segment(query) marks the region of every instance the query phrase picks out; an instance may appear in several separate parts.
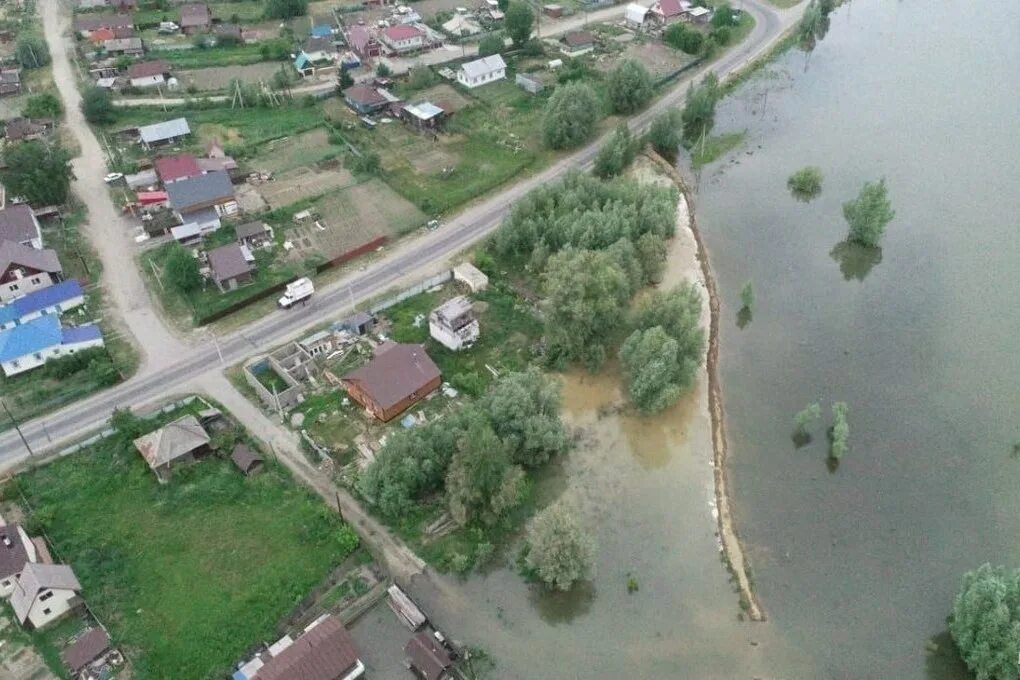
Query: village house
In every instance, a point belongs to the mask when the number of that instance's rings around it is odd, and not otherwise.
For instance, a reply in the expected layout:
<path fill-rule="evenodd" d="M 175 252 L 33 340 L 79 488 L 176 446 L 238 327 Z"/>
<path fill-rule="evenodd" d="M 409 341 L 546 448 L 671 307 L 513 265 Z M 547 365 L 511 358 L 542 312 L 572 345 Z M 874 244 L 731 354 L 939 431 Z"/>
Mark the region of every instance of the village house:
<path fill-rule="evenodd" d="M 9 240 L 2 240 L 0 244 L 0 303 L 6 303 L 16 298 L 48 287 L 60 281 L 62 277 L 62 268 L 56 253 L 53 249 L 37 249 Z"/>
<path fill-rule="evenodd" d="M 58 620 L 76 609 L 82 602 L 80 596 L 81 586 L 70 566 L 57 564 L 28 563 L 20 574 L 10 601 L 18 621 L 24 626 L 33 629 L 40 629 Z"/>
<path fill-rule="evenodd" d="M 62 661 L 73 678 L 79 678 L 79 674 L 92 664 L 106 656 L 111 650 L 111 641 L 106 631 L 99 626 L 88 630 L 80 635 L 71 646 L 66 649 L 61 655 Z"/>
<path fill-rule="evenodd" d="M 353 110 L 361 115 L 372 114 L 384 109 L 392 103 L 397 103 L 398 99 L 382 89 L 366 85 L 355 85 L 342 92 L 346 104 Z"/>
<path fill-rule="evenodd" d="M 167 77 L 171 71 L 170 65 L 166 62 L 162 60 L 156 60 L 131 64 L 127 70 L 127 76 L 132 87 L 143 88 L 159 86 L 165 83 Z"/>
<path fill-rule="evenodd" d="M 381 43 L 365 28 L 360 26 L 356 26 L 351 28 L 347 35 L 347 41 L 352 50 L 364 61 L 374 57 L 378 57 L 381 53 Z"/>
<path fill-rule="evenodd" d="M 590 52 L 594 50 L 595 39 L 593 33 L 586 31 L 573 31 L 564 35 L 561 41 L 560 51 L 567 56 L 576 57 Z"/>
<path fill-rule="evenodd" d="M 171 120 L 139 127 L 138 131 L 140 140 L 144 147 L 148 149 L 154 146 L 173 143 L 182 139 L 191 133 L 187 120 L 183 117 Z"/>
<path fill-rule="evenodd" d="M 0 332 L 0 365 L 5 375 L 10 376 L 22 373 L 41 366 L 48 360 L 94 347 L 100 347 L 104 344 L 101 331 L 97 326 L 90 324 L 74 327 L 62 327 L 58 318 L 54 315 L 44 315 L 27 323 L 21 324 Z"/>
<path fill-rule="evenodd" d="M 25 203 L 10 205 L 0 211 L 0 241 L 9 241 L 40 250 L 43 244 L 40 226 L 31 207 Z"/>
<path fill-rule="evenodd" d="M 540 77 L 534 74 L 524 73 L 518 73 L 515 77 L 515 83 L 524 90 L 532 94 L 537 94 L 543 91 L 544 84 Z"/>
<path fill-rule="evenodd" d="M 295 69 L 303 76 L 314 75 L 317 69 L 336 66 L 335 58 L 339 55 L 331 37 L 311 37 L 304 43 L 293 64 Z"/>
<path fill-rule="evenodd" d="M 494 54 L 461 65 L 457 73 L 457 81 L 465 87 L 473 88 L 506 78 L 506 64 L 500 54 Z"/>
<path fill-rule="evenodd" d="M 203 173 L 195 157 L 190 154 L 183 153 L 168 156 L 158 157 L 153 161 L 153 165 L 160 180 L 166 185 L 179 180 L 197 176 Z"/>
<path fill-rule="evenodd" d="M 89 38 L 92 32 L 101 29 L 134 29 L 134 22 L 132 16 L 127 14 L 109 14 L 105 15 L 91 14 L 82 14 L 76 16 L 74 20 L 74 29 L 82 38 Z"/>
<path fill-rule="evenodd" d="M 457 296 L 447 301 L 432 311 L 429 316 L 429 328 L 431 337 L 444 346 L 453 351 L 457 351 L 466 347 L 470 347 L 478 338 L 480 333 L 478 321 L 470 300 L 464 296 Z"/>
<path fill-rule="evenodd" d="M 11 142 L 37 140 L 45 136 L 53 127 L 53 121 L 49 119 L 30 119 L 23 117 L 18 117 L 9 120 L 4 123 L 4 137 Z"/>
<path fill-rule="evenodd" d="M 243 34 L 242 29 L 239 25 L 231 23 L 220 23 L 213 26 L 213 34 L 216 38 L 217 44 L 229 42 L 238 43 L 243 42 Z"/>
<path fill-rule="evenodd" d="M 311 24 L 310 35 L 314 38 L 327 38 L 331 40 L 334 34 L 335 26 L 333 19 L 327 15 L 313 15 L 311 18 Z"/>
<path fill-rule="evenodd" d="M 252 282 L 255 268 L 255 259 L 248 246 L 231 243 L 216 248 L 208 252 L 207 256 L 210 268 L 211 277 L 221 292 L 226 292 L 248 284 Z"/>
<path fill-rule="evenodd" d="M 447 649 L 439 643 L 437 639 L 426 631 L 420 631 L 409 640 L 404 649 L 407 664 L 424 680 L 452 680 L 453 676 L 449 672 L 453 665 L 453 661 Z"/>
<path fill-rule="evenodd" d="M 198 33 L 206 32 L 211 28 L 212 19 L 209 7 L 204 3 L 187 3 L 180 6 L 180 20 L 179 24 L 183 33 L 190 35 Z"/>
<path fill-rule="evenodd" d="M 651 16 L 654 20 L 663 25 L 669 24 L 682 19 L 684 13 L 690 9 L 691 3 L 686 0 L 656 0 L 649 10 Z"/>
<path fill-rule="evenodd" d="M 213 140 L 206 145 L 206 156 L 201 158 L 196 159 L 199 166 L 204 173 L 219 171 L 227 172 L 233 181 L 239 170 L 238 164 L 232 157 L 227 155 L 218 140 Z"/>
<path fill-rule="evenodd" d="M 106 55 L 111 57 L 122 56 L 141 56 L 144 52 L 143 44 L 141 38 L 135 37 L 129 37 L 127 38 L 115 38 L 107 40 L 102 44 Z"/>
<path fill-rule="evenodd" d="M 405 105 L 401 110 L 401 118 L 406 122 L 417 129 L 434 131 L 440 127 L 445 117 L 445 111 L 440 107 L 430 102 L 421 102 Z"/>
<path fill-rule="evenodd" d="M 0 524 L 0 597 L 9 598 L 14 591 L 18 576 L 27 564 L 39 561 L 41 556 L 48 557 L 48 552 L 42 538 L 31 538 L 20 524 Z"/>
<path fill-rule="evenodd" d="M 636 3 L 629 3 L 625 9 L 625 22 L 627 26 L 633 29 L 640 28 L 644 23 L 649 12 L 649 8 L 643 5 Z"/>
<path fill-rule="evenodd" d="M 133 444 L 154 473 L 160 483 L 167 483 L 171 476 L 172 468 L 193 463 L 210 450 L 210 437 L 194 415 L 189 414 L 175 420 L 164 426 L 134 440 Z"/>
<path fill-rule="evenodd" d="M 235 227 L 235 234 L 238 244 L 247 246 L 251 248 L 257 248 L 267 243 L 271 243 L 273 239 L 273 229 L 263 222 L 257 221 L 239 225 Z"/>
<path fill-rule="evenodd" d="M 422 345 L 386 343 L 376 348 L 376 354 L 370 362 L 346 375 L 340 380 L 350 397 L 363 406 L 372 416 L 384 422 L 391 420 L 438 388 L 442 382 L 439 369 L 428 355 Z"/>
<path fill-rule="evenodd" d="M 380 39 L 391 54 L 401 54 L 418 50 L 425 48 L 425 33 L 416 26 L 403 24 L 384 28 L 380 33 Z"/>
<path fill-rule="evenodd" d="M 0 332 L 31 321 L 45 315 L 58 315 L 81 306 L 85 303 L 85 294 L 77 280 L 71 279 L 50 286 L 41 288 L 0 306 Z"/>
<path fill-rule="evenodd" d="M 20 76 L 21 72 L 18 68 L 5 67 L 0 70 L 0 97 L 17 95 L 21 93 L 21 80 Z"/>
<path fill-rule="evenodd" d="M 220 227 L 220 217 L 237 214 L 238 207 L 229 175 L 221 170 L 177 180 L 166 185 L 169 204 L 184 224 L 191 222 L 196 223 L 203 231 L 214 230 Z"/>
<path fill-rule="evenodd" d="M 358 653 L 352 637 L 338 618 L 327 614 L 310 624 L 299 637 L 277 651 L 267 660 L 261 662 L 261 666 L 250 676 L 250 680 L 356 680 L 364 675 L 365 667 L 358 657 Z"/>

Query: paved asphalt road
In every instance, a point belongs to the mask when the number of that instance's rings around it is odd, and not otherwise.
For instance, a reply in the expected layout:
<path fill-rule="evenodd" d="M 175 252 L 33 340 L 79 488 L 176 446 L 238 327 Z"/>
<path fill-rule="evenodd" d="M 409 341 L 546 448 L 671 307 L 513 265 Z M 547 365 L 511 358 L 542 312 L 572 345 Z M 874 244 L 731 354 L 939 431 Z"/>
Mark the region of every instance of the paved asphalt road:
<path fill-rule="evenodd" d="M 437 268 L 450 257 L 489 233 L 499 222 L 509 206 L 536 187 L 548 183 L 573 168 L 584 168 L 590 164 L 604 137 L 541 172 L 517 183 L 491 198 L 469 208 L 434 232 L 398 245 L 384 257 L 366 268 L 318 292 L 306 307 L 273 313 L 253 324 L 219 339 L 219 350 L 227 366 L 300 334 L 312 326 L 343 316 L 351 304 L 383 293 L 408 275 Z M 184 389 L 185 385 L 210 371 L 223 370 L 216 347 L 209 343 L 187 349 L 187 355 L 165 368 L 133 378 L 122 384 L 49 415 L 23 424 L 22 433 L 36 452 L 55 448 L 102 426 L 114 408 L 120 406 L 137 406 L 162 399 Z M 778 11 L 756 1 L 746 0 L 743 7 L 755 17 L 756 27 L 744 42 L 708 67 L 722 77 L 738 69 L 762 55 L 799 16 L 799 10 Z M 629 122 L 632 129 L 644 128 L 656 114 L 682 101 L 688 81 L 704 74 L 702 70 L 677 83 L 672 90 Z M 0 432 L 0 468 L 9 468 L 28 454 L 15 431 Z"/>

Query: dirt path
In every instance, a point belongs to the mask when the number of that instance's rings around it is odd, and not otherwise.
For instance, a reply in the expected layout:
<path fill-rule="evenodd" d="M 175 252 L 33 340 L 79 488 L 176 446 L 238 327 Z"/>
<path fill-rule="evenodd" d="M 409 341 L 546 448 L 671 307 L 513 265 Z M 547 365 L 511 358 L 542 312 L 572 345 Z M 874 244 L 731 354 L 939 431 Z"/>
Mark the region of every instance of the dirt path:
<path fill-rule="evenodd" d="M 88 221 L 84 227 L 103 264 L 102 284 L 109 299 L 133 337 L 141 357 L 140 374 L 157 370 L 176 362 L 185 352 L 186 344 L 170 332 L 156 312 L 137 266 L 131 234 L 133 224 L 123 217 L 114 206 L 102 177 L 107 173 L 104 154 L 99 142 L 87 124 L 80 110 L 81 97 L 77 88 L 76 72 L 68 55 L 69 41 L 64 38 L 68 20 L 57 0 L 46 0 L 39 4 L 46 39 L 52 58 L 53 77 L 66 111 L 65 126 L 78 142 L 82 153 L 72 162 L 75 178 L 72 189 L 88 210 Z"/>
<path fill-rule="evenodd" d="M 220 373 L 205 376 L 197 382 L 196 387 L 221 403 L 248 431 L 271 447 L 279 461 L 289 469 L 301 481 L 318 493 L 329 506 L 335 509 L 338 503 L 344 520 L 353 526 L 367 546 L 397 580 L 405 583 L 425 571 L 426 564 L 386 527 L 365 512 L 357 501 L 344 489 L 337 486 L 329 475 L 313 467 L 307 460 L 301 450 L 297 435 L 269 418 L 243 395 Z"/>
<path fill-rule="evenodd" d="M 693 202 L 685 181 L 679 172 L 653 151 L 646 154 L 660 168 L 671 177 L 683 193 L 683 198 L 688 216 L 687 225 L 697 247 L 697 258 L 708 297 L 709 313 L 709 332 L 706 365 L 708 381 L 708 403 L 712 423 L 713 461 L 718 529 L 723 552 L 737 583 L 742 601 L 751 621 L 765 621 L 766 617 L 751 584 L 747 563 L 737 532 L 731 507 L 726 469 L 728 451 L 725 427 L 725 414 L 718 371 L 719 333 L 719 296 L 706 249 L 697 225 Z"/>

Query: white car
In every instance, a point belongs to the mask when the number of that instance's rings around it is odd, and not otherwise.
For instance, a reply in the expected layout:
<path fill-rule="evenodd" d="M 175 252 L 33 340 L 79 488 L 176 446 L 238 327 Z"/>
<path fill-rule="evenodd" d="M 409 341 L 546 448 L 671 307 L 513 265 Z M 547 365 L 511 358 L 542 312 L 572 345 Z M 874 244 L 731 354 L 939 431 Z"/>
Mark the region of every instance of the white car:
<path fill-rule="evenodd" d="M 110 173 L 104 176 L 104 182 L 108 183 L 112 183 L 117 181 L 123 178 L 125 174 L 117 172 L 113 172 L 115 173 Z"/>

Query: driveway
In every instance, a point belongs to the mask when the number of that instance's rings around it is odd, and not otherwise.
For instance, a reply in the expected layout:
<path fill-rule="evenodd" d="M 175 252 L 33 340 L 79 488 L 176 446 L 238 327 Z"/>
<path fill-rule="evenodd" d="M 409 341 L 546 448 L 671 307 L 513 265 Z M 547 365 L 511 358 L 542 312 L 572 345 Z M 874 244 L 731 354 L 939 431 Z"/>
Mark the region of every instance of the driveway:
<path fill-rule="evenodd" d="M 81 95 L 78 91 L 74 68 L 68 54 L 70 43 L 65 37 L 68 26 L 67 16 L 55 0 L 48 0 L 37 4 L 43 20 L 45 36 L 52 58 L 53 77 L 66 111 L 64 125 L 80 146 L 81 153 L 72 163 L 75 176 L 72 189 L 88 211 L 88 222 L 83 226 L 103 265 L 102 286 L 115 311 L 133 336 L 141 358 L 140 374 L 144 374 L 172 364 L 184 353 L 185 344 L 169 331 L 156 311 L 136 263 L 131 230 L 135 225 L 123 217 L 112 202 L 103 178 L 107 171 L 103 150 L 80 110 Z"/>

